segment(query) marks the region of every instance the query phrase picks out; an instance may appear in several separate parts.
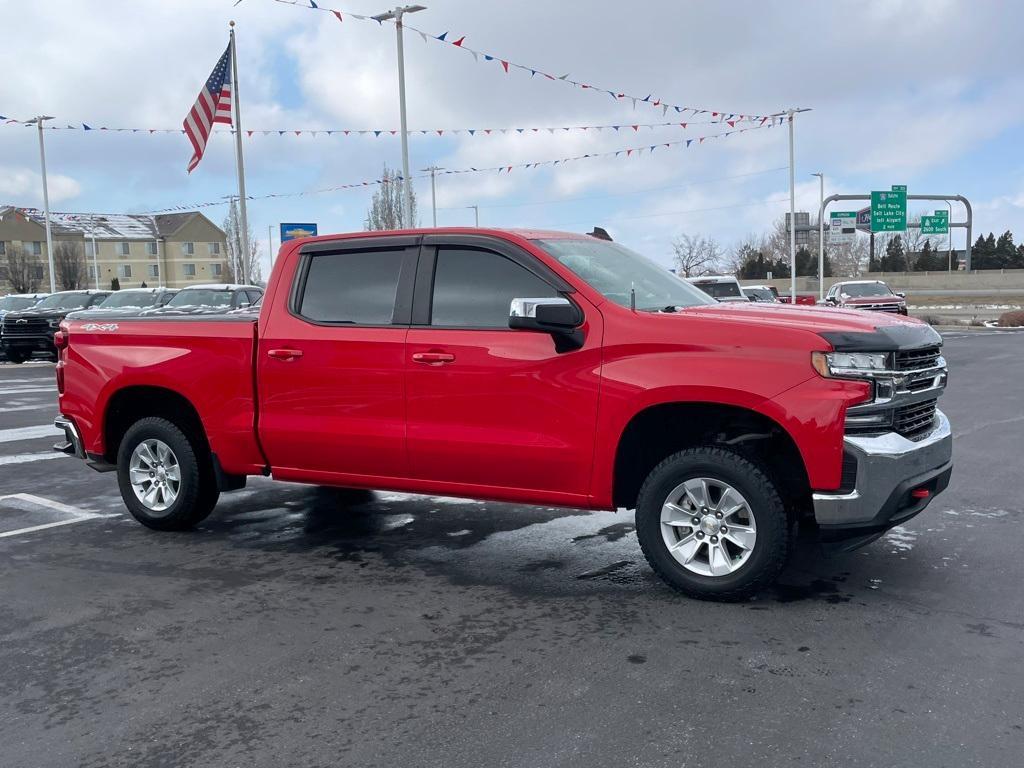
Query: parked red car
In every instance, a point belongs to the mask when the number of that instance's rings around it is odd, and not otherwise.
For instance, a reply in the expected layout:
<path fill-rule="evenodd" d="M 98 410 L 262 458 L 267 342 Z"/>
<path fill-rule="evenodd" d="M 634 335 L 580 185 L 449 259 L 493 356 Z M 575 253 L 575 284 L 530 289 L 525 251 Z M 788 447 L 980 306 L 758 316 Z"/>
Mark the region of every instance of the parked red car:
<path fill-rule="evenodd" d="M 796 296 L 796 305 L 813 306 L 818 303 L 816 294 L 810 293 L 798 293 Z M 790 293 L 784 292 L 780 295 L 779 300 L 781 303 L 792 304 L 792 297 Z"/>
<path fill-rule="evenodd" d="M 908 311 L 904 293 L 893 292 L 883 281 L 844 281 L 831 286 L 823 302 L 826 305 L 851 309 L 858 309 L 907 315 Z"/>
<path fill-rule="evenodd" d="M 61 325 L 57 377 L 64 451 L 82 457 L 97 469 L 115 470 L 125 505 L 140 522 L 155 529 L 188 529 L 209 515 L 221 492 L 241 488 L 250 474 L 312 484 L 385 489 L 591 509 L 635 508 L 638 539 L 651 566 L 673 587 L 691 596 L 738 599 L 773 581 L 786 559 L 794 523 L 814 523 L 825 540 L 846 547 L 861 545 L 920 512 L 948 483 L 952 468 L 950 424 L 935 404 L 947 381 L 940 337 L 923 322 L 876 314 L 718 303 L 684 280 L 616 243 L 566 233 L 472 228 L 360 233 L 289 241 L 280 250 L 258 318 L 254 314 L 69 320 Z"/>

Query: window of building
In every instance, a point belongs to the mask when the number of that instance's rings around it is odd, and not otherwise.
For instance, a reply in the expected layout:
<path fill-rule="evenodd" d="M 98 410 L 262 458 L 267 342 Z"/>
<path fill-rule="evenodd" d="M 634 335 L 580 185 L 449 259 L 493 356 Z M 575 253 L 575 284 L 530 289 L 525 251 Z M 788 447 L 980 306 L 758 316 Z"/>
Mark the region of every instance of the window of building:
<path fill-rule="evenodd" d="M 220 255 L 221 251 L 220 244 L 219 242 L 209 242 L 208 245 L 209 256 L 216 256 Z"/>
<path fill-rule="evenodd" d="M 31 254 L 37 256 L 42 255 L 42 243 L 39 241 L 34 241 L 31 245 Z"/>
<path fill-rule="evenodd" d="M 438 250 L 435 274 L 431 324 L 437 326 L 481 328 L 507 328 L 512 298 L 558 297 L 558 293 L 544 281 L 518 264 L 496 253 L 476 249 L 443 247 Z"/>
<path fill-rule="evenodd" d="M 405 250 L 378 250 L 319 255 L 311 258 L 299 312 L 313 321 L 371 325 L 386 325 L 392 322 L 401 268 L 405 257 Z"/>
<path fill-rule="evenodd" d="M 90 240 L 86 242 L 85 247 L 86 256 L 90 258 L 97 257 L 99 256 L 99 244 L 94 242 Z"/>
<path fill-rule="evenodd" d="M 196 265 L 193 263 L 185 263 L 182 265 L 184 277 L 195 277 L 196 273 Z"/>
<path fill-rule="evenodd" d="M 217 277 L 221 277 L 223 270 L 223 265 L 219 263 L 215 263 L 211 265 L 211 272 L 212 276 Z"/>
<path fill-rule="evenodd" d="M 194 242 L 183 242 L 182 245 L 182 251 L 184 255 L 194 255 Z"/>
<path fill-rule="evenodd" d="M 31 269 L 32 279 L 36 280 L 40 280 L 44 279 L 44 268 L 41 266 L 32 266 Z"/>
<path fill-rule="evenodd" d="M 147 273 L 150 278 L 159 278 L 159 268 L 157 264 L 148 264 L 147 267 Z"/>
<path fill-rule="evenodd" d="M 6 249 L 6 242 L 2 241 L 0 241 L 0 256 L 5 256 L 7 252 Z"/>
<path fill-rule="evenodd" d="M 130 264 L 123 264 L 118 266 L 118 274 L 120 279 L 130 279 L 132 276 L 132 270 Z"/>
<path fill-rule="evenodd" d="M 146 251 L 147 255 L 156 257 L 158 254 L 158 245 L 156 241 L 148 241 L 146 244 Z"/>
<path fill-rule="evenodd" d="M 96 280 L 96 269 L 91 263 L 87 267 L 87 271 L 89 280 Z"/>
<path fill-rule="evenodd" d="M 118 244 L 118 252 L 121 257 L 125 257 L 130 256 L 130 243 L 127 241 L 123 241 Z"/>

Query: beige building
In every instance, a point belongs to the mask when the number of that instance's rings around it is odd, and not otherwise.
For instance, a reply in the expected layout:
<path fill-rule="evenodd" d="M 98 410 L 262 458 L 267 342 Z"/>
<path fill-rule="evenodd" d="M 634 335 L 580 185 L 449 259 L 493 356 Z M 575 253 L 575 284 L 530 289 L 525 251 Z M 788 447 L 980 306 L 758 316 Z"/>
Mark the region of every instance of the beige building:
<path fill-rule="evenodd" d="M 60 243 L 68 243 L 83 258 L 85 282 L 80 287 L 109 289 L 115 277 L 121 288 L 148 286 L 184 287 L 190 284 L 228 281 L 228 257 L 225 233 L 199 212 L 183 212 L 159 215 L 51 213 L 51 230 L 55 256 L 60 253 Z M 24 253 L 28 258 L 28 270 L 32 284 L 28 290 L 49 291 L 49 274 L 44 215 L 39 209 L 0 206 L 0 296 L 12 291 L 9 254 Z M 61 279 L 62 269 L 56 270 L 57 290 L 65 289 Z"/>

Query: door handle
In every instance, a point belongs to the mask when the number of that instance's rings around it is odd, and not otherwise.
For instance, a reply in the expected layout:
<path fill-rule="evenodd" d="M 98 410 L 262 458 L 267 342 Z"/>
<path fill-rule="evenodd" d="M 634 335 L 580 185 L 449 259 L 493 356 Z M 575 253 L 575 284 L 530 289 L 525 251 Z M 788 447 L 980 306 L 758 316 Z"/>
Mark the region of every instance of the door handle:
<path fill-rule="evenodd" d="M 437 365 L 452 362 L 456 359 L 454 354 L 443 352 L 421 352 L 412 354 L 412 361 L 419 363 Z"/>
<path fill-rule="evenodd" d="M 268 356 L 274 359 L 285 361 L 291 361 L 302 357 L 304 353 L 300 350 L 290 349 L 272 349 L 267 352 Z"/>

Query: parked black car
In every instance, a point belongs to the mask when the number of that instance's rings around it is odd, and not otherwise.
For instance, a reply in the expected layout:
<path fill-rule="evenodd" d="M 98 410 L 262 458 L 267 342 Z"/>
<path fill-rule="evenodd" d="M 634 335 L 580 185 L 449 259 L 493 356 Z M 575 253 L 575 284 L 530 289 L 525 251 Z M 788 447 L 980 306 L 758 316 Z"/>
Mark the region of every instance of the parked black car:
<path fill-rule="evenodd" d="M 110 291 L 81 290 L 53 293 L 30 309 L 8 313 L 4 316 L 1 335 L 3 348 L 9 361 L 21 364 L 35 352 L 45 352 L 55 359 L 57 354 L 53 339 L 61 321 L 71 312 L 88 308 L 101 302 L 110 295 Z"/>
<path fill-rule="evenodd" d="M 229 284 L 204 284 L 187 287 L 181 290 L 162 308 L 147 310 L 144 315 L 157 314 L 162 315 L 222 314 L 232 310 L 250 307 L 260 300 L 264 292 L 262 288 L 256 286 Z"/>
<path fill-rule="evenodd" d="M 100 303 L 84 310 L 71 313 L 68 317 L 72 319 L 85 319 L 96 313 L 103 312 L 104 316 L 114 316 L 127 317 L 136 316 L 149 309 L 164 307 L 178 292 L 178 289 L 158 287 L 154 288 L 124 289 L 112 293 Z"/>
<path fill-rule="evenodd" d="M 22 311 L 33 307 L 48 295 L 44 293 L 30 293 L 26 294 L 10 294 L 0 297 L 0 361 L 6 359 L 2 344 L 2 325 L 3 317 L 8 313 L 14 311 Z"/>

